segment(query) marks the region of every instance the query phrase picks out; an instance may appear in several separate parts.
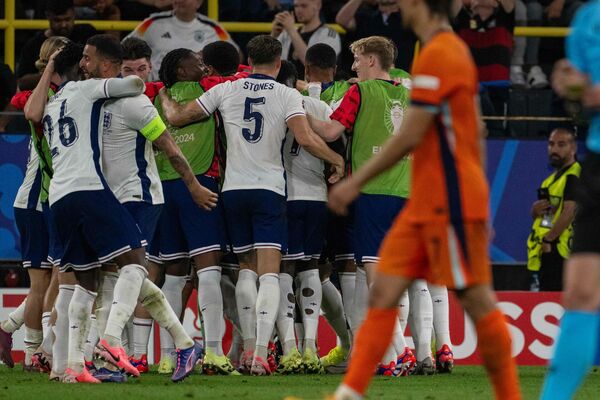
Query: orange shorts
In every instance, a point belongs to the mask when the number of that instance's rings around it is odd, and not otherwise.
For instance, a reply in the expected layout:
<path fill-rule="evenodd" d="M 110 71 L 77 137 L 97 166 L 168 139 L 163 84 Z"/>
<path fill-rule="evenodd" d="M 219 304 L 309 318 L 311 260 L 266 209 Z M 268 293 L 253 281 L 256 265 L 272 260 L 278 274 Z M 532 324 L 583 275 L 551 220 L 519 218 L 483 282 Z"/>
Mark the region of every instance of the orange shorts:
<path fill-rule="evenodd" d="M 488 229 L 485 221 L 466 221 L 459 226 L 444 222 L 410 223 L 400 214 L 387 234 L 380 248 L 378 270 L 386 274 L 396 275 L 412 279 L 425 279 L 432 283 L 446 286 L 451 289 L 460 290 L 476 284 L 489 284 L 491 280 L 491 271 L 488 252 Z"/>

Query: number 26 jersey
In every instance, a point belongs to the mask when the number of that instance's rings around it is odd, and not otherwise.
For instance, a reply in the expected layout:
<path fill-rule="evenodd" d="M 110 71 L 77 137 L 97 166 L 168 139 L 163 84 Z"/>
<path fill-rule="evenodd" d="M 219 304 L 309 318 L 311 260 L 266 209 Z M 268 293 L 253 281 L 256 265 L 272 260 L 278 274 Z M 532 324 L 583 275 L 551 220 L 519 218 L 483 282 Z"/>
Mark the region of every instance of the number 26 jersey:
<path fill-rule="evenodd" d="M 302 102 L 302 95 L 297 91 L 279 83 L 269 76 L 258 74 L 253 74 L 246 78 L 217 85 L 202 95 L 197 101 L 200 106 L 206 113 L 211 114 L 218 109 L 223 120 L 227 144 L 227 157 L 224 184 L 222 191 L 250 189 L 263 189 L 273 191 L 285 197 L 286 184 L 282 153 L 287 127 L 286 122 L 291 118 L 305 114 Z"/>

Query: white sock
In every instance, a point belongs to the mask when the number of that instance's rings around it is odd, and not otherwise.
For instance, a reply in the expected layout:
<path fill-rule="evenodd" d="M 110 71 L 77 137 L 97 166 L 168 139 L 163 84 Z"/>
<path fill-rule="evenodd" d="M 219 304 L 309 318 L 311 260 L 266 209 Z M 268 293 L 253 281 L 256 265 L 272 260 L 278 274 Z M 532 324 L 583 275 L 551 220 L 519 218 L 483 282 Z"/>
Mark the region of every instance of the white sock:
<path fill-rule="evenodd" d="M 198 281 L 198 303 L 202 315 L 204 330 L 204 338 L 207 349 L 213 351 L 218 356 L 223 355 L 222 342 L 223 308 L 223 299 L 221 289 L 221 266 L 212 266 L 210 267 L 201 269 L 197 271 Z"/>
<path fill-rule="evenodd" d="M 178 276 L 166 274 L 162 290 L 167 301 L 178 318 L 181 314 L 182 308 L 182 292 L 186 282 L 186 276 Z M 175 345 L 169 333 L 162 327 L 159 328 L 160 336 L 161 358 L 172 355 L 175 350 Z"/>
<path fill-rule="evenodd" d="M 242 335 L 244 343 L 244 351 L 254 351 L 256 342 L 256 305 L 258 292 L 257 289 L 257 275 L 254 271 L 247 269 L 240 270 L 236 287 L 236 299 L 238 314 L 242 331 Z"/>
<path fill-rule="evenodd" d="M 19 329 L 24 323 L 24 315 L 27 298 L 25 298 L 19 306 L 13 311 L 9 313 L 8 318 L 0 323 L 0 328 L 4 331 L 8 333 L 13 333 Z"/>
<path fill-rule="evenodd" d="M 407 344 L 404 335 L 404 331 L 401 326 L 399 319 L 397 319 L 395 326 L 392 340 L 392 344 L 394 347 L 397 356 L 402 354 L 407 346 Z"/>
<path fill-rule="evenodd" d="M 84 357 L 86 361 L 92 361 L 93 359 L 94 351 L 95 347 L 99 340 L 99 333 L 97 327 L 97 320 L 95 314 L 91 314 L 90 319 L 90 324 L 89 331 L 85 346 L 85 350 Z"/>
<path fill-rule="evenodd" d="M 329 279 L 322 282 L 322 292 L 323 294 L 321 307 L 327 320 L 334 330 L 340 342 L 340 345 L 346 350 L 350 350 L 351 342 L 347 327 L 347 322 L 345 317 L 341 294 Z"/>
<path fill-rule="evenodd" d="M 283 348 L 283 354 L 287 355 L 296 348 L 296 340 L 294 330 L 294 321 L 295 299 L 293 291 L 293 278 L 288 273 L 279 273 L 279 279 L 280 293 L 278 315 L 276 322 L 278 336 Z"/>
<path fill-rule="evenodd" d="M 393 341 L 388 345 L 388 346 L 381 360 L 381 364 L 386 365 L 388 365 L 392 362 L 396 362 L 397 355 L 395 347 Z"/>
<path fill-rule="evenodd" d="M 144 279 L 140 292 L 139 300 L 155 321 L 163 328 L 167 330 L 177 349 L 186 349 L 192 347 L 194 343 L 193 339 L 186 333 L 179 319 L 179 315 L 170 307 L 164 294 L 154 283 L 147 279 Z"/>
<path fill-rule="evenodd" d="M 369 291 L 367 283 L 366 273 L 363 268 L 357 267 L 354 301 L 351 320 L 353 325 L 350 326 L 353 334 L 355 337 L 359 327 L 361 326 L 366 314 L 368 303 L 368 295 Z"/>
<path fill-rule="evenodd" d="M 445 286 L 436 285 L 427 283 L 431 295 L 433 307 L 433 324 L 436 340 L 436 350 L 439 351 L 444 344 L 451 346 L 449 327 L 449 311 L 448 292 Z"/>
<path fill-rule="evenodd" d="M 234 365 L 234 366 L 239 363 L 241 354 L 240 350 L 244 349 L 243 348 L 243 339 L 240 331 L 238 331 L 235 327 L 232 331 L 232 341 L 231 346 L 227 355 L 227 356 Z"/>
<path fill-rule="evenodd" d="M 140 265 L 134 264 L 130 264 L 121 268 L 117 282 L 114 289 L 114 293 L 112 305 L 107 322 L 105 331 L 102 338 L 107 340 L 110 346 L 120 346 L 121 338 L 125 325 L 129 320 L 135 309 L 140 292 L 141 286 L 147 275 L 145 268 Z"/>
<path fill-rule="evenodd" d="M 46 337 L 49 331 L 50 331 L 48 328 L 48 324 L 51 316 L 51 312 L 43 312 L 42 315 L 41 321 L 42 327 L 43 337 Z"/>
<path fill-rule="evenodd" d="M 44 331 L 30 328 L 25 325 L 25 336 L 24 340 L 25 348 L 25 353 L 24 364 L 27 366 L 31 365 L 31 358 L 40 345 L 43 339 L 43 332 Z"/>
<path fill-rule="evenodd" d="M 431 356 L 431 344 L 433 324 L 433 308 L 430 294 L 425 281 L 421 280 L 415 280 L 409 289 L 410 301 L 415 328 L 417 332 L 417 342 L 415 343 L 417 352 L 416 357 L 418 361 L 422 361 L 426 358 Z"/>
<path fill-rule="evenodd" d="M 221 290 L 223 301 L 223 311 L 224 315 L 232 324 L 234 328 L 241 332 L 241 328 L 238 314 L 236 301 L 235 294 L 235 285 L 232 281 L 230 276 L 221 274 Z"/>
<path fill-rule="evenodd" d="M 98 290 L 98 295 L 96 301 L 96 308 L 95 312 L 97 323 L 97 329 L 99 333 L 99 336 L 103 336 L 113 300 L 114 290 L 118 277 L 118 273 L 104 271 L 100 271 L 100 284 Z"/>
<path fill-rule="evenodd" d="M 349 327 L 353 327 L 354 325 L 353 321 L 352 321 L 355 291 L 356 281 L 356 272 L 340 272 L 338 274 L 340 285 L 341 292 L 343 303 L 344 311 Z"/>
<path fill-rule="evenodd" d="M 310 269 L 312 270 L 302 271 L 297 274 L 300 281 L 300 290 L 299 306 L 301 310 L 305 333 L 303 350 L 308 348 L 312 350 L 316 353 L 316 339 L 317 335 L 319 318 L 322 300 L 322 287 L 318 269 Z"/>
<path fill-rule="evenodd" d="M 53 354 L 53 347 L 55 339 L 54 326 L 56 325 L 49 325 L 47 334 L 43 339 L 41 344 L 41 348 L 43 352 L 47 354 L 52 356 Z"/>
<path fill-rule="evenodd" d="M 256 315 L 257 327 L 255 357 L 258 356 L 266 360 L 266 351 L 268 343 L 272 336 L 275 322 L 278 312 L 280 296 L 279 277 L 277 273 L 266 273 L 259 277 L 259 286 L 256 304 Z"/>
<path fill-rule="evenodd" d="M 91 322 L 90 318 L 94 302 L 98 294 L 90 291 L 76 284 L 74 293 L 69 306 L 69 339 L 68 362 L 68 367 L 76 372 L 83 371 L 85 361 L 84 356 L 85 346 L 88 335 Z"/>
<path fill-rule="evenodd" d="M 67 367 L 68 358 L 69 336 L 69 305 L 74 293 L 75 287 L 74 285 L 59 285 L 59 291 L 55 303 L 55 307 L 57 314 L 54 330 L 55 338 L 52 353 L 53 355 L 52 370 L 56 375 L 63 375 Z"/>
<path fill-rule="evenodd" d="M 351 400 L 362 400 L 363 396 L 348 386 L 342 383 L 338 387 L 334 394 L 334 398 L 336 399 Z"/>
<path fill-rule="evenodd" d="M 153 324 L 153 319 L 149 319 L 137 318 L 134 317 L 133 322 L 133 351 L 135 359 L 140 359 L 142 355 L 146 355 L 148 350 L 148 345 Z"/>

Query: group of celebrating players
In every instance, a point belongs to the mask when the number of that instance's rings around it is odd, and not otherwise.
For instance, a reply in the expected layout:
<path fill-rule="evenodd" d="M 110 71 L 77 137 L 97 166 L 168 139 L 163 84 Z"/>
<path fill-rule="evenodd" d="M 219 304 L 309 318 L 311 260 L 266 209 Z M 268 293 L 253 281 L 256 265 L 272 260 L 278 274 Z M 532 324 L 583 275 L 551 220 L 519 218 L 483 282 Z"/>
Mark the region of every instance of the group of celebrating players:
<path fill-rule="evenodd" d="M 181 297 L 187 282 L 196 286 L 203 330 L 203 370 L 229 375 L 237 370 L 256 374 L 343 371 L 356 332 L 366 313 L 368 285 L 375 266 L 379 245 L 409 193 L 410 161 L 408 157 L 361 196 L 351 217 L 337 217 L 326 210 L 328 183 L 335 183 L 347 169 L 357 169 L 377 151 L 400 124 L 409 99 L 409 74 L 392 68 L 397 49 L 390 40 L 375 36 L 353 43 L 357 84 L 335 80 L 336 56 L 330 45 L 312 45 L 306 56 L 306 81 L 298 81 L 294 65 L 280 61 L 281 44 L 269 36 L 258 36 L 247 45 L 251 67 L 237 65 L 238 49 L 226 42 L 214 42 L 201 55 L 179 48 L 166 55 L 159 72 L 161 81 L 142 84 L 135 78 L 114 80 L 136 74 L 132 65 L 147 63 L 138 77 L 145 80 L 149 72 L 150 49 L 139 39 L 128 39 L 122 45 L 107 35 L 91 37 L 83 50 L 62 37 L 49 38 L 41 50 L 42 80 L 33 93 L 23 92 L 13 99 L 32 124 L 32 144 L 27 176 L 16 202 L 17 220 L 24 239 L 24 259 L 28 268 L 59 266 L 57 303 L 47 305 L 42 335 L 26 326 L 26 369 L 51 370 L 51 378 L 81 381 L 121 381 L 125 372 L 147 371 L 147 347 L 153 319 L 148 297 L 159 297 L 157 309 L 168 315 L 153 318 L 161 324 L 161 373 L 184 369 L 175 349 L 194 349 L 187 335 L 167 330 L 182 330 L 172 319 L 180 316 L 188 294 Z M 385 375 L 432 374 L 436 369 L 450 373 L 453 362 L 448 329 L 448 303 L 446 287 L 416 281 L 401 300 L 394 338 L 376 372 Z M 317 354 L 317 327 L 321 308 L 339 337 L 339 345 L 320 360 Z M 228 355 L 223 355 L 224 316 L 234 324 L 233 343 Z M 275 328 L 282 352 L 278 363 L 267 354 Z M 416 357 L 404 339 L 410 305 Z M 30 199 L 37 194 L 35 209 L 17 208 L 20 199 Z M 30 243 L 32 233 L 41 226 L 49 234 Z M 93 364 L 94 352 L 117 366 Z M 430 354 L 433 326 L 438 350 L 435 358 Z M 342 293 L 330 281 L 333 264 Z M 56 330 L 69 324 L 68 332 L 46 335 Z M 163 296 L 151 283 L 163 283 Z M 165 298 L 174 313 L 163 310 Z M 53 305 L 57 315 L 47 324 Z M 127 294 L 122 298 L 120 282 Z"/>

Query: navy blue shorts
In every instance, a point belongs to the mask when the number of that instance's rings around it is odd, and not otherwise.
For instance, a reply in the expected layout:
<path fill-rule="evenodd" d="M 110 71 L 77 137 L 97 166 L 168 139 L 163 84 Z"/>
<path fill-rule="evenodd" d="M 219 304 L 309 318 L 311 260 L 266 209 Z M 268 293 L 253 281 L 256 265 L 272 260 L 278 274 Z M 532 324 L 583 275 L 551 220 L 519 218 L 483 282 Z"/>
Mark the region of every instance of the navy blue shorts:
<path fill-rule="evenodd" d="M 374 263 L 379 261 L 378 252 L 381 244 L 387 232 L 390 228 L 394 220 L 405 204 L 406 199 L 394 196 L 384 195 L 360 194 L 359 198 L 355 202 L 355 209 L 354 228 L 355 232 L 354 241 L 355 259 L 357 263 Z"/>
<path fill-rule="evenodd" d="M 327 259 L 331 262 L 350 260 L 354 260 L 354 207 L 352 204 L 349 209 L 349 215 L 341 216 L 329 211 L 327 217 L 326 242 L 326 247 L 325 251 Z"/>
<path fill-rule="evenodd" d="M 160 243 L 159 248 L 160 261 L 170 261 L 182 258 L 188 258 L 214 251 L 221 251 L 225 249 L 226 241 L 224 232 L 225 228 L 222 205 L 220 201 L 215 209 L 208 211 L 201 208 L 194 202 L 186 186 L 181 179 L 162 181 L 165 203 L 159 221 L 157 239 Z M 218 192 L 218 181 L 214 178 L 199 174 L 196 179 L 204 186 L 214 192 Z M 151 255 L 157 251 L 153 250 Z"/>
<path fill-rule="evenodd" d="M 15 223 L 20 234 L 20 243 L 22 258 L 22 264 L 24 268 L 33 268 L 37 269 L 42 268 L 51 268 L 52 264 L 48 260 L 49 243 L 47 227 L 44 218 L 43 213 L 34 209 L 28 209 L 14 208 Z"/>
<path fill-rule="evenodd" d="M 287 254 L 283 256 L 283 260 L 302 260 L 307 261 L 313 259 L 319 259 L 324 244 L 327 221 L 327 209 L 326 202 L 316 201 L 296 200 L 287 202 L 287 217 L 288 247 Z"/>
<path fill-rule="evenodd" d="M 55 219 L 53 213 L 50 208 L 49 204 L 46 201 L 42 206 L 44 218 L 48 232 L 48 255 L 47 260 L 51 263 L 53 267 L 59 267 L 64 250 L 58 234 Z"/>
<path fill-rule="evenodd" d="M 122 204 L 137 224 L 142 234 L 142 243 L 148 248 L 154 236 L 159 219 L 163 206 L 162 204 L 155 205 L 144 202 L 127 202 Z"/>
<path fill-rule="evenodd" d="M 93 191 L 80 191 L 68 194 L 51 206 L 55 219 L 59 237 L 64 247 L 64 253 L 61 260 L 61 271 L 73 270 L 87 270 L 98 267 L 99 263 L 105 263 L 133 249 L 142 247 L 142 234 L 134 219 L 120 203 L 109 189 Z"/>
<path fill-rule="evenodd" d="M 222 193 L 223 202 L 228 230 L 232 242 L 233 250 L 237 254 L 260 248 L 275 248 L 285 253 L 287 248 L 286 205 L 285 197 L 269 190 L 256 189 L 248 190 L 231 190 Z"/>

